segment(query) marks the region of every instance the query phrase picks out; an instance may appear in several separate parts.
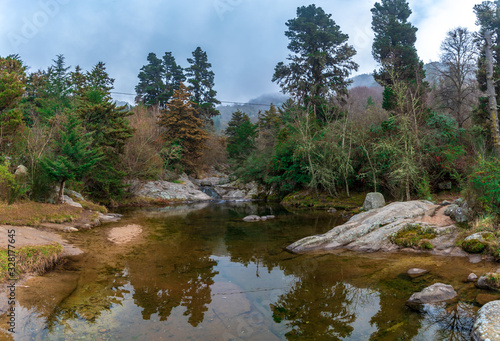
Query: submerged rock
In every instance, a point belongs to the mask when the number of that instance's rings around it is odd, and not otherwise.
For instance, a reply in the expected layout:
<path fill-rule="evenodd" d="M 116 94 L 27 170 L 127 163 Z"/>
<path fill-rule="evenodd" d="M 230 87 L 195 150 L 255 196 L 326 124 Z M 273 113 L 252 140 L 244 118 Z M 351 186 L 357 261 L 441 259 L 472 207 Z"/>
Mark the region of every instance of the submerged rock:
<path fill-rule="evenodd" d="M 408 270 L 407 273 L 410 277 L 415 278 L 420 276 L 423 275 L 428 272 L 428 270 L 417 268 L 412 268 Z"/>
<path fill-rule="evenodd" d="M 409 224 L 419 223 L 423 225 L 430 226 L 436 230 L 438 237 L 432 240 L 435 253 L 461 255 L 466 254 L 454 245 L 456 234 L 456 228 L 451 220 L 443 215 L 439 206 L 427 201 L 409 201 L 407 202 L 394 202 L 381 208 L 375 209 L 355 215 L 344 224 L 338 226 L 323 234 L 306 237 L 288 246 L 287 249 L 293 252 L 302 252 L 322 250 L 326 251 L 341 248 L 351 249 L 357 251 L 371 252 L 378 251 L 391 251 L 401 248 L 390 241 L 390 237 Z"/>
<path fill-rule="evenodd" d="M 478 312 L 473 328 L 471 335 L 471 339 L 475 341 L 500 340 L 500 301 L 496 300 L 485 304 Z"/>
<path fill-rule="evenodd" d="M 453 299 L 458 295 L 452 286 L 441 283 L 437 283 L 425 288 L 420 292 L 412 294 L 407 303 L 410 306 L 422 304 L 434 303 L 441 302 Z"/>
<path fill-rule="evenodd" d="M 363 205 L 363 210 L 367 211 L 385 206 L 385 201 L 384 196 L 380 193 L 376 192 L 372 192 L 367 194 Z"/>

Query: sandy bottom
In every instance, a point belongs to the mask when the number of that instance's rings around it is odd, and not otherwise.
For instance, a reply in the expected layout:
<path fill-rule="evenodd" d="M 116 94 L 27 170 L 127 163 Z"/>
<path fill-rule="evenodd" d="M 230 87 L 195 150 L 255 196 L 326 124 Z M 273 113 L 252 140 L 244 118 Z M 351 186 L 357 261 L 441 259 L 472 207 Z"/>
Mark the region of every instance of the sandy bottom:
<path fill-rule="evenodd" d="M 130 224 L 125 226 L 112 228 L 108 234 L 108 240 L 116 244 L 123 244 L 128 242 L 132 240 L 142 233 L 142 229 L 141 226 L 134 224 Z"/>

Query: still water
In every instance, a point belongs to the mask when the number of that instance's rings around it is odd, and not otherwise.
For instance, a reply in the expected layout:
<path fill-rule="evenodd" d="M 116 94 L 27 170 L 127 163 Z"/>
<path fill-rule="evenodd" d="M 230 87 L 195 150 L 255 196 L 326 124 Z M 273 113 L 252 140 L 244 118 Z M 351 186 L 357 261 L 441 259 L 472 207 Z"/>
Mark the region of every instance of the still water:
<path fill-rule="evenodd" d="M 137 209 L 126 211 L 121 222 L 107 224 L 89 231 L 68 235 L 68 239 L 85 251 L 84 255 L 72 258 L 48 274 L 29 280 L 17 289 L 16 337 L 0 332 L 0 339 L 31 340 L 467 340 L 478 307 L 475 300 L 480 291 L 464 280 L 471 271 L 479 274 L 496 268 L 494 263 L 471 264 L 466 259 L 410 254 L 359 254 L 345 251 L 324 255 L 317 254 L 293 255 L 283 248 L 306 235 L 322 233 L 343 222 L 343 217 L 322 212 L 290 212 L 282 207 L 248 202 L 220 202 L 151 209 Z M 447 305 L 437 306 L 424 313 L 416 313 L 404 305 L 410 294 L 436 282 L 452 284 L 459 295 L 459 300 Z M 140 224 L 144 232 L 133 241 L 119 246 L 106 240 L 110 229 L 129 224 Z M 251 223 L 240 220 L 248 214 L 275 215 L 277 219 Z M 411 267 L 420 267 L 430 270 L 426 275 L 411 280 L 405 273 Z"/>

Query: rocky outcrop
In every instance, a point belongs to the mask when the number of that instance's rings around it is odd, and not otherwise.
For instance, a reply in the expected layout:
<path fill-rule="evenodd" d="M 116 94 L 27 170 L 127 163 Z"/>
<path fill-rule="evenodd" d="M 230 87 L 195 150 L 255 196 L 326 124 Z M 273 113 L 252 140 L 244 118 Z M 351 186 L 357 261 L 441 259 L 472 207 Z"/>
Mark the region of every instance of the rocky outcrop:
<path fill-rule="evenodd" d="M 367 211 L 385 206 L 386 203 L 384 197 L 381 193 L 376 192 L 372 192 L 367 194 L 363 205 L 363 210 Z"/>
<path fill-rule="evenodd" d="M 471 339 L 475 341 L 500 340 L 500 301 L 496 300 L 488 303 L 481 307 L 478 312 L 476 318 L 471 335 Z"/>
<path fill-rule="evenodd" d="M 179 183 L 175 183 L 166 181 L 145 181 L 133 180 L 129 181 L 129 192 L 136 197 L 152 199 L 167 200 L 194 201 L 201 201 L 210 200 L 213 198 L 199 190 L 197 185 L 193 184 L 187 176 L 180 176 Z"/>
<path fill-rule="evenodd" d="M 345 248 L 357 251 L 369 252 L 380 251 L 392 251 L 401 248 L 390 241 L 390 237 L 404 227 L 416 223 L 433 228 L 438 236 L 432 240 L 433 248 L 432 253 L 464 256 L 465 252 L 454 245 L 457 233 L 457 229 L 449 218 L 443 215 L 444 208 L 427 201 L 409 201 L 392 203 L 381 208 L 375 209 L 355 215 L 347 223 L 338 226 L 324 234 L 306 237 L 290 245 L 286 248 L 292 252 L 325 251 L 341 248 Z"/>

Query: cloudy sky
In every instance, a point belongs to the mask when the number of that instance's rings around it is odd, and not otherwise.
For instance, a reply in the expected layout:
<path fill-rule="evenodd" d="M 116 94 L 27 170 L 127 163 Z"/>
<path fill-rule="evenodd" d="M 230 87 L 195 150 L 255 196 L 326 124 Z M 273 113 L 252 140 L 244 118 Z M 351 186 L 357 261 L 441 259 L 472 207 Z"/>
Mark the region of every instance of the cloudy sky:
<path fill-rule="evenodd" d="M 318 0 L 314 2 L 290 0 L 68 0 L 0 0 L 0 56 L 18 53 L 32 71 L 49 67 L 57 54 L 64 54 L 68 66 L 80 65 L 83 69 L 88 70 L 99 61 L 105 62 L 109 73 L 115 80 L 115 92 L 133 93 L 139 71 L 145 63 L 148 52 L 155 52 L 159 58 L 167 51 L 172 52 L 178 63 L 184 67 L 188 66 L 187 60 L 198 45 L 206 52 L 215 74 L 215 88 L 218 92 L 218 98 L 223 101 L 244 102 L 263 94 L 278 92 L 279 88 L 271 82 L 274 66 L 281 61 L 285 61 L 288 54 L 285 21 L 295 17 L 297 7 L 313 3 L 323 8 L 350 38 L 349 42 L 358 52 L 355 59 L 360 66 L 358 73 L 371 73 L 377 66 L 371 55 L 371 47 L 373 36 L 371 29 L 371 9 L 376 0 Z M 473 5 L 482 0 L 409 0 L 413 13 L 409 20 L 418 28 L 417 47 L 421 59 L 425 62 L 439 59 L 439 46 L 448 30 L 457 26 L 464 26 L 476 31 Z M 115 95 L 116 99 L 133 102 L 134 96 Z"/>

